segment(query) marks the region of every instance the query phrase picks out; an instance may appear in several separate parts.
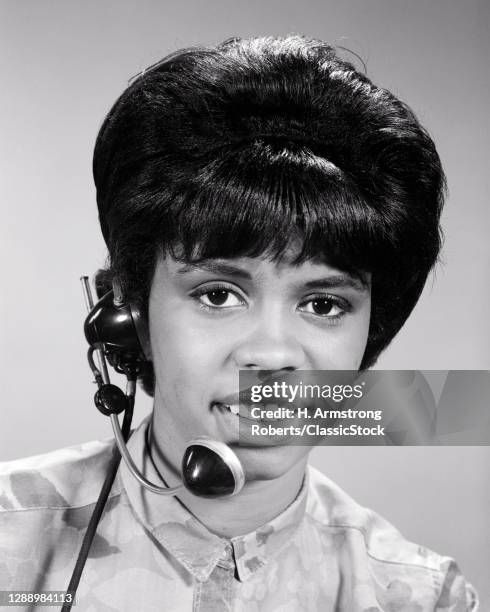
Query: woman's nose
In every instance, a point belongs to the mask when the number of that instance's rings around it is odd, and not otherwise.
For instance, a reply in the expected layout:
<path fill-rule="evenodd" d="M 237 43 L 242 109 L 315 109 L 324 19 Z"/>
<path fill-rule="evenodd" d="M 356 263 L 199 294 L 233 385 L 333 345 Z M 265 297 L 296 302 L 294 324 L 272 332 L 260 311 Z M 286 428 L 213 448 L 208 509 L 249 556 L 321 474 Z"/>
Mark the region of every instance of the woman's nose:
<path fill-rule="evenodd" d="M 271 317 L 264 317 L 236 347 L 234 353 L 234 358 L 239 369 L 246 369 L 251 368 L 269 370 L 293 370 L 305 368 L 305 352 L 300 340 L 290 322 L 283 317 L 281 321 L 271 319 Z"/>

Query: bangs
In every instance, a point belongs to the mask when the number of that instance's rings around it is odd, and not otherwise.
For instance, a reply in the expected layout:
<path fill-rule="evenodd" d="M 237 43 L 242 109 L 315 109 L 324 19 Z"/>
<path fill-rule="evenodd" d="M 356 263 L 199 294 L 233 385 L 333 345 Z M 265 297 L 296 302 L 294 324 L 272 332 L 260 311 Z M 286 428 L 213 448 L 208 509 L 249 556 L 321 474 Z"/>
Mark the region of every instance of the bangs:
<path fill-rule="evenodd" d="M 375 209 L 351 179 L 334 164 L 304 145 L 274 143 L 257 140 L 234 150 L 228 148 L 202 167 L 182 190 L 173 197 L 166 214 L 163 242 L 167 250 L 177 259 L 193 262 L 210 258 L 228 258 L 265 256 L 278 261 L 293 250 L 293 265 L 308 260 L 318 259 L 346 271 L 374 271 L 383 262 L 389 261 L 392 244 L 385 222 L 379 223 L 382 212 Z"/>

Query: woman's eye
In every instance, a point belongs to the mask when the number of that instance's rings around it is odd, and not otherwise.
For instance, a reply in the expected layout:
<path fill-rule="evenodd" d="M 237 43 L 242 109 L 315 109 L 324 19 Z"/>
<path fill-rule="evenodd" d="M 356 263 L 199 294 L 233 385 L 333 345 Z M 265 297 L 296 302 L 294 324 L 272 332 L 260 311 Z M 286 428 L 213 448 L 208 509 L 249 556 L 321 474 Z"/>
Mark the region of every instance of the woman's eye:
<path fill-rule="evenodd" d="M 303 312 L 305 312 L 319 316 L 329 318 L 335 318 L 340 316 L 345 313 L 346 309 L 341 306 L 337 301 L 329 297 L 321 297 L 319 296 L 306 300 L 300 304 L 299 309 Z"/>
<path fill-rule="evenodd" d="M 243 301 L 233 292 L 227 289 L 214 289 L 201 292 L 196 296 L 201 304 L 210 308 L 228 308 L 243 305 Z"/>

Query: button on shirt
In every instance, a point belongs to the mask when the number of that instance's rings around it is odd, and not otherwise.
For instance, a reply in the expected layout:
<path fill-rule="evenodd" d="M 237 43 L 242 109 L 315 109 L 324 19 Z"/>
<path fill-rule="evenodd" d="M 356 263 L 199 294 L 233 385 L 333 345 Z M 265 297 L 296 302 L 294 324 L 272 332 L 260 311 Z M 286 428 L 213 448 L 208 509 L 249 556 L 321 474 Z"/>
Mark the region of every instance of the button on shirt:
<path fill-rule="evenodd" d="M 317 611 L 328 612 L 465 612 L 478 610 L 475 592 L 460 573 L 454 561 L 404 540 L 397 530 L 378 515 L 358 505 L 343 490 L 310 466 L 296 500 L 275 519 L 253 532 L 227 540 L 210 533 L 175 497 L 159 496 L 143 489 L 125 467 L 121 465 L 82 575 L 74 610 L 96 612 L 210 611 L 283 612 Z M 60 591 L 66 589 L 112 453 L 113 442 L 94 442 L 36 457 L 2 464 L 0 475 L 0 590 Z M 146 419 L 130 438 L 129 447 L 135 462 L 150 480 L 161 481 L 146 450 Z"/>

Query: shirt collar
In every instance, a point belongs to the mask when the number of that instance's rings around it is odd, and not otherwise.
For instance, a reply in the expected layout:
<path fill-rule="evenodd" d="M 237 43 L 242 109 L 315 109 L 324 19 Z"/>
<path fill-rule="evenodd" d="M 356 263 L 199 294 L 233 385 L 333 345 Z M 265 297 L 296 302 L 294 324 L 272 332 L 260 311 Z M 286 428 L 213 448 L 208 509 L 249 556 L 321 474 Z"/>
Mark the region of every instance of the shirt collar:
<path fill-rule="evenodd" d="M 245 581 L 261 568 L 287 544 L 298 527 L 304 515 L 307 495 L 307 475 L 296 499 L 278 516 L 252 532 L 227 540 L 212 533 L 199 521 L 173 496 L 158 495 L 145 489 L 132 475 L 124 462 L 121 463 L 121 479 L 131 504 L 142 523 L 154 538 L 160 543 L 199 581 L 206 581 L 217 564 L 226 567 L 235 566 L 236 574 L 240 581 Z M 135 464 L 145 477 L 152 482 L 165 486 L 146 449 L 147 431 L 149 424 L 148 416 L 133 433 L 128 443 L 128 448 Z"/>

